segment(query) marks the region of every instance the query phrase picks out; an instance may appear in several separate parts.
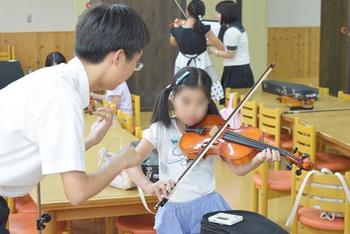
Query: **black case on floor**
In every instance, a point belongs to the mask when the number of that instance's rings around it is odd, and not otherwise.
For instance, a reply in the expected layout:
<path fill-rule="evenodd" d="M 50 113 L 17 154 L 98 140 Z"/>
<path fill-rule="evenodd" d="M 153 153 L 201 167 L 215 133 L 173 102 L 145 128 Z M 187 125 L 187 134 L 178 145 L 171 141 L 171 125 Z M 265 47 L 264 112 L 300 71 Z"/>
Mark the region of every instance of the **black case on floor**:
<path fill-rule="evenodd" d="M 147 159 L 141 164 L 142 170 L 143 172 L 153 183 L 158 181 L 159 179 L 159 160 L 158 153 L 156 149 L 154 149 Z M 135 141 L 130 143 L 134 147 L 136 147 L 139 143 L 141 141 Z"/>
<path fill-rule="evenodd" d="M 317 88 L 315 88 L 308 86 L 300 84 L 291 83 L 272 80 L 266 80 L 268 81 L 263 81 L 262 86 L 263 91 L 283 96 L 292 96 L 297 99 L 313 99 L 317 100 L 318 98 L 319 92 Z"/>
<path fill-rule="evenodd" d="M 248 211 L 240 210 L 231 210 L 229 211 L 222 211 L 212 212 L 207 214 L 203 216 L 201 224 L 201 234 L 288 234 L 288 232 L 278 225 L 260 214 Z M 207 218 L 218 213 L 225 213 L 243 216 L 243 221 L 242 221 L 231 226 L 214 223 L 209 222 Z"/>

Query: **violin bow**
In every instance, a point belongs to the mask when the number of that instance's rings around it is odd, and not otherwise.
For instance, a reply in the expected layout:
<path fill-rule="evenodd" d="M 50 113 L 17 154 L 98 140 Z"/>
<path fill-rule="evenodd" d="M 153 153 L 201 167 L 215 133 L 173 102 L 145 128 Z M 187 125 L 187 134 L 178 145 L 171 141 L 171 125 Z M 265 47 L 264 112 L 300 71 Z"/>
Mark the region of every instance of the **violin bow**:
<path fill-rule="evenodd" d="M 176 0 L 174 0 L 175 3 L 185 18 L 186 18 L 186 14 L 182 8 L 181 7 L 180 3 Z"/>
<path fill-rule="evenodd" d="M 253 94 L 261 84 L 268 76 L 275 66 L 275 64 L 270 64 L 264 72 L 259 79 L 250 89 L 246 95 L 232 112 L 222 125 L 212 137 L 203 149 L 197 155 L 194 159 L 180 176 L 175 184 L 168 197 L 170 197 L 172 193 L 173 193 L 177 186 L 195 167 L 205 155 L 213 144 L 216 142 L 219 137 L 225 130 L 228 125 L 230 120 L 235 114 L 239 112 L 245 103 Z M 168 198 L 163 197 L 161 201 L 160 201 L 155 205 L 154 209 L 158 209 L 160 205 L 162 208 L 166 203 L 168 200 Z"/>

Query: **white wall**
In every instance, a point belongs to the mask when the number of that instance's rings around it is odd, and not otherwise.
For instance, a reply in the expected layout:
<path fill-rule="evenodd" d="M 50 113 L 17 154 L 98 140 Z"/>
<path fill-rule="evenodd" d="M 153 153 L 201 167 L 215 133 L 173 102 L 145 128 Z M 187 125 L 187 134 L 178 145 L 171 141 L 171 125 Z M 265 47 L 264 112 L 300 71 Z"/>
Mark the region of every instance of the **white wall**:
<path fill-rule="evenodd" d="M 269 27 L 301 27 L 320 26 L 321 4 L 321 0 L 267 0 L 267 22 Z"/>
<path fill-rule="evenodd" d="M 242 22 L 247 32 L 249 40 L 249 50 L 251 65 L 254 75 L 255 80 L 257 80 L 266 68 L 267 64 L 267 27 L 267 0 L 242 0 Z"/>
<path fill-rule="evenodd" d="M 0 32 L 30 32 L 53 31 L 73 31 L 78 18 L 78 6 L 77 0 L 1 0 L 0 11 Z M 31 16 L 31 23 L 27 23 L 27 18 Z M 81 4 L 81 0 L 79 4 Z"/>

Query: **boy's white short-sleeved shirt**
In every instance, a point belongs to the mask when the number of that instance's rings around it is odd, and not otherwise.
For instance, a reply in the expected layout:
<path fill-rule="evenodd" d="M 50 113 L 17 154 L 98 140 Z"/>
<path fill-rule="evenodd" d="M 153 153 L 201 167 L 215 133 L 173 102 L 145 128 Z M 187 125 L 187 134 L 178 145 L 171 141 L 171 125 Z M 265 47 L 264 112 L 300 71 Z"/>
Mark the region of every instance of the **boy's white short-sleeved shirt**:
<path fill-rule="evenodd" d="M 0 178 L 0 196 L 11 197 L 21 196 L 31 191 L 38 183 L 44 175 L 72 171 L 85 171 L 85 151 L 83 109 L 89 105 L 89 83 L 87 75 L 81 62 L 78 58 L 73 58 L 69 63 L 51 67 L 40 69 L 14 82 L 0 91 Z"/>

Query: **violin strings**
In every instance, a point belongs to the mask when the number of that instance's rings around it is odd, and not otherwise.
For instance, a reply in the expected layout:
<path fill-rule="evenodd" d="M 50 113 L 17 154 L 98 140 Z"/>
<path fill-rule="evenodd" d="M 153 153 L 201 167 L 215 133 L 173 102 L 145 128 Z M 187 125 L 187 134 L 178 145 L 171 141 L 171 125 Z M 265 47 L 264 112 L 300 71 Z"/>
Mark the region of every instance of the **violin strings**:
<path fill-rule="evenodd" d="M 283 156 L 288 155 L 291 157 L 295 158 L 295 156 L 286 150 L 270 145 L 260 141 L 257 141 L 248 137 L 235 133 L 231 131 L 226 131 L 225 134 L 226 136 L 226 134 L 234 141 L 239 144 L 240 144 L 252 147 L 262 151 L 263 150 L 267 148 L 273 149 L 279 151 L 279 153 Z M 210 129 L 206 128 L 199 128 L 202 130 L 207 131 Z"/>
<path fill-rule="evenodd" d="M 227 132 L 227 133 L 229 136 L 242 141 L 240 141 L 243 145 L 245 142 L 249 142 L 247 144 L 249 143 L 249 147 L 251 145 L 254 147 L 256 147 L 261 150 L 268 148 L 276 150 L 280 152 L 280 154 L 284 154 L 283 155 L 288 153 L 286 150 L 282 149 L 279 148 L 271 145 L 269 145 L 263 142 L 254 140 L 254 139 L 249 138 L 236 133 L 231 132 Z"/>
<path fill-rule="evenodd" d="M 241 140 L 240 143 L 243 144 L 246 142 L 249 142 L 249 145 L 247 146 L 251 146 L 260 150 L 263 150 L 267 148 L 278 150 L 281 154 L 285 155 L 284 154 L 288 153 L 288 152 L 282 149 L 266 144 L 262 142 L 258 141 L 252 139 L 241 135 L 230 131 L 226 131 L 225 133 L 231 137 L 235 137 L 237 139 Z M 193 128 L 202 130 L 206 131 L 210 130 L 207 128 Z"/>

